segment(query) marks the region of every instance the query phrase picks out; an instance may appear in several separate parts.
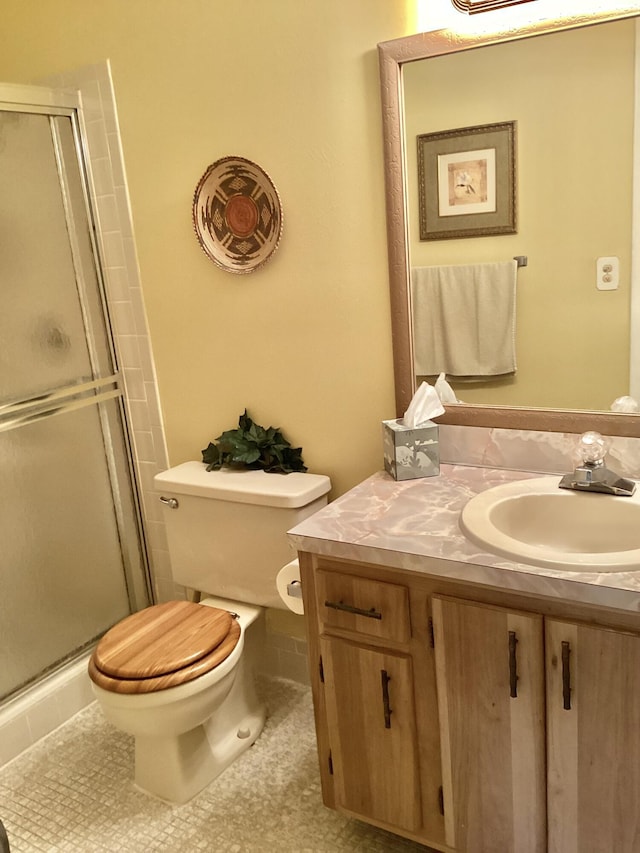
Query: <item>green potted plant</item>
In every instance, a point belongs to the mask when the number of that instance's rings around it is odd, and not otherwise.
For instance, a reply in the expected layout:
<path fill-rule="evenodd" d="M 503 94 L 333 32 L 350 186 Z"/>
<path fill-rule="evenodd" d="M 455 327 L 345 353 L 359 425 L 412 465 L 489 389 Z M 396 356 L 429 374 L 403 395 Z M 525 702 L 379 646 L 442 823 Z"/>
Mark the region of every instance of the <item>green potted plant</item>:
<path fill-rule="evenodd" d="M 270 427 L 266 429 L 252 421 L 245 408 L 244 414 L 240 416 L 238 428 L 225 431 L 202 451 L 203 463 L 207 464 L 207 471 L 217 470 L 223 467 L 254 469 L 260 469 L 270 473 L 280 473 L 303 472 L 307 470 L 302 458 L 302 448 L 293 448 L 284 436 L 279 428 Z"/>

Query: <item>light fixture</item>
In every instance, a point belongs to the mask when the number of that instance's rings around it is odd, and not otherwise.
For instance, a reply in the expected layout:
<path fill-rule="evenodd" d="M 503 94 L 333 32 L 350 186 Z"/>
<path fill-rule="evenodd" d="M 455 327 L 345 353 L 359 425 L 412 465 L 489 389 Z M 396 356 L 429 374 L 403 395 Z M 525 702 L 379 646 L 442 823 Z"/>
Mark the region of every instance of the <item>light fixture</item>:
<path fill-rule="evenodd" d="M 510 33 L 540 24 L 556 22 L 562 29 L 570 27 L 571 20 L 582 23 L 591 18 L 604 21 L 610 14 L 615 17 L 637 16 L 640 12 L 640 0 L 534 0 L 465 0 L 415 0 L 416 17 L 415 32 L 431 32 L 443 29 L 462 37 L 496 33 Z M 489 12 L 492 14 L 478 14 L 482 12 Z"/>
<path fill-rule="evenodd" d="M 533 2 L 533 0 L 451 0 L 453 7 L 458 10 L 465 13 L 471 15 L 493 10 L 522 4 L 528 2 Z"/>

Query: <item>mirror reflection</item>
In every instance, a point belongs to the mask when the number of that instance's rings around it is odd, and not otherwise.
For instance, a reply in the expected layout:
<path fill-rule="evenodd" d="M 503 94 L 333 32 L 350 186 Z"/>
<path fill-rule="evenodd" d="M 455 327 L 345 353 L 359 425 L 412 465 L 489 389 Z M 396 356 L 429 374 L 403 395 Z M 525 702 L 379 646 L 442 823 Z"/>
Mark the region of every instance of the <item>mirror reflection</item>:
<path fill-rule="evenodd" d="M 459 399 L 467 403 L 607 411 L 616 398 L 630 394 L 631 270 L 633 187 L 634 69 L 636 48 L 635 21 L 630 19 L 409 62 L 403 68 L 408 196 L 409 268 L 496 263 L 526 255 L 528 265 L 517 270 L 515 339 L 516 371 L 499 376 L 447 376 Z M 500 122 L 516 122 L 516 178 L 517 234 L 423 240 L 420 235 L 417 139 L 420 135 Z M 598 258 L 618 258 L 620 280 L 614 289 L 598 270 Z M 475 318 L 467 316 L 449 334 L 463 343 Z M 414 346 L 424 329 L 414 328 Z"/>

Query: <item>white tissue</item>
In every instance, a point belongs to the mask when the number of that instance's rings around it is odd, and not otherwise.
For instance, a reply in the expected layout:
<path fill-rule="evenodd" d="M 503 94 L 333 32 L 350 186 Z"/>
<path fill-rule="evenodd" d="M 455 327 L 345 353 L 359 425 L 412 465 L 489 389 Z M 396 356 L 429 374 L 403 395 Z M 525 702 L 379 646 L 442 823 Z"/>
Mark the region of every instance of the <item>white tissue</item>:
<path fill-rule="evenodd" d="M 457 403 L 461 402 L 456 396 L 451 386 L 447 381 L 444 373 L 440 373 L 434 387 L 438 396 L 442 403 Z"/>
<path fill-rule="evenodd" d="M 404 415 L 403 424 L 405 427 L 414 428 L 431 419 L 440 416 L 446 412 L 434 387 L 423 381 L 415 393 Z"/>
<path fill-rule="evenodd" d="M 635 413 L 640 411 L 640 405 L 632 396 L 621 396 L 615 400 L 611 405 L 611 411 L 625 413 Z"/>

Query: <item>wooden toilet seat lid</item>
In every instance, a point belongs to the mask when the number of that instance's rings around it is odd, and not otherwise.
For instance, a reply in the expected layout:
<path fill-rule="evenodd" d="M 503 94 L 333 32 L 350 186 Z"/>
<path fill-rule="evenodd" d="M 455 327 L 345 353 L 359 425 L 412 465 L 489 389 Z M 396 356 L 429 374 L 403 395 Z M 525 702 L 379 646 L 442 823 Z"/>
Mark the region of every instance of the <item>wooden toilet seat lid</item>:
<path fill-rule="evenodd" d="M 100 686 L 116 692 L 149 692 L 186 682 L 212 669 L 228 657 L 240 638 L 240 626 L 228 611 L 186 601 L 174 601 L 149 607 L 126 618 L 107 632 L 95 648 L 90 664 L 90 677 Z"/>

